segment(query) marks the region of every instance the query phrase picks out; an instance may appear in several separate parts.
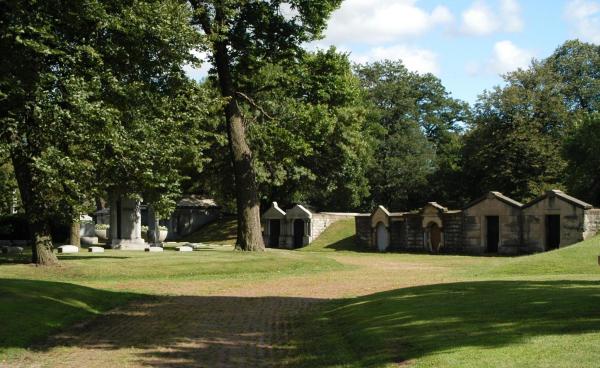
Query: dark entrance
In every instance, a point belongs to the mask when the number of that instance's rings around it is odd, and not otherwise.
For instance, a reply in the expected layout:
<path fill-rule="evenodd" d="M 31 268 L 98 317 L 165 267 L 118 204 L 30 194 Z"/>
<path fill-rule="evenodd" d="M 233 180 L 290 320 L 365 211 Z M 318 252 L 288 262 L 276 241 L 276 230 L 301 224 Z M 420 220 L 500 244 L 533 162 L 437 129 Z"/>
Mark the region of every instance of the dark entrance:
<path fill-rule="evenodd" d="M 489 253 L 497 253 L 499 244 L 499 216 L 486 216 L 487 236 L 487 246 L 486 251 Z"/>
<path fill-rule="evenodd" d="M 294 244 L 294 248 L 299 248 L 303 246 L 304 228 L 304 221 L 300 219 L 296 219 L 293 224 Z"/>
<path fill-rule="evenodd" d="M 437 253 L 439 250 L 441 242 L 441 231 L 440 227 L 436 224 L 432 223 L 429 228 L 429 233 L 431 245 L 431 250 L 432 252 Z"/>
<path fill-rule="evenodd" d="M 269 243 L 268 245 L 272 247 L 279 247 L 280 227 L 280 220 L 278 219 L 271 219 L 269 224 L 269 228 L 270 232 L 269 235 Z"/>
<path fill-rule="evenodd" d="M 551 250 L 559 248 L 560 244 L 560 215 L 547 215 L 546 218 L 546 249 Z"/>

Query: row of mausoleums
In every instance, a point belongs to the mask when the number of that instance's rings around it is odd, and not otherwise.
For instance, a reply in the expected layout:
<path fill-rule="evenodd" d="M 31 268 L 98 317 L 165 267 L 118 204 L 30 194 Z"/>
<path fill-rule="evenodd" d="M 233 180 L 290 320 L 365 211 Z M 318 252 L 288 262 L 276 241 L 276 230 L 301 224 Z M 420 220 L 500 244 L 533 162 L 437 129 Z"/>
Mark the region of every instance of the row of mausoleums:
<path fill-rule="evenodd" d="M 570 196 L 558 190 L 551 190 L 527 204 L 522 204 L 497 192 L 492 192 L 472 202 L 461 210 L 450 210 L 434 202 L 430 202 L 418 212 L 400 213 L 390 213 L 381 205 L 371 214 L 356 216 L 356 228 L 357 240 L 361 245 L 382 251 L 391 250 L 420 251 L 454 253 L 490 253 L 513 254 L 538 252 L 554 249 L 576 243 L 595 235 L 600 229 L 600 209 L 595 209 L 591 205 Z"/>
<path fill-rule="evenodd" d="M 277 202 L 273 202 L 271 207 L 261 216 L 261 222 L 264 242 L 267 247 L 293 249 L 302 247 L 309 244 L 315 239 L 329 226 L 333 223 L 339 220 L 356 216 L 358 214 L 352 213 L 320 213 L 310 210 L 306 207 L 301 205 L 296 205 L 285 211 L 278 206 Z"/>

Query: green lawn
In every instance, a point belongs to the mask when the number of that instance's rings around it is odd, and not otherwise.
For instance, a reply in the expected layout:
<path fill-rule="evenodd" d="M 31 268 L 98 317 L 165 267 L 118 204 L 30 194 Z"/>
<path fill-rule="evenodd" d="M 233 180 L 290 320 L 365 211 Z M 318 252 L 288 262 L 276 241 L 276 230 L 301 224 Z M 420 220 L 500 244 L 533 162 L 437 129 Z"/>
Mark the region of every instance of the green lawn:
<path fill-rule="evenodd" d="M 100 254 L 85 253 L 60 255 L 61 266 L 48 268 L 22 264 L 0 263 L 0 366 L 3 359 L 34 343 L 52 332 L 89 318 L 136 298 L 147 297 L 154 293 L 153 286 L 155 282 L 172 283 L 190 281 L 222 280 L 245 282 L 255 282 L 290 275 L 320 272 L 345 268 L 332 259 L 298 253 L 273 250 L 258 254 L 233 251 L 232 247 L 208 246 L 192 253 L 181 253 L 173 251 L 154 253 L 109 250 Z"/>
<path fill-rule="evenodd" d="M 302 333 L 297 336 L 296 341 L 303 353 L 293 364 L 304 367 L 396 367 L 400 362 L 415 367 L 597 367 L 600 360 L 600 270 L 596 259 L 600 251 L 600 237 L 553 252 L 517 258 L 506 258 L 486 270 L 478 264 L 463 269 L 466 281 L 401 289 L 333 302 L 325 308 L 306 319 Z"/>
<path fill-rule="evenodd" d="M 137 298 L 152 298 L 158 295 L 207 295 L 212 289 L 234 285 L 249 290 L 264 284 L 285 285 L 292 280 L 306 288 L 341 287 L 346 289 L 331 297 L 354 296 L 325 303 L 307 315 L 301 315 L 290 347 L 298 352 L 288 363 L 293 367 L 465 367 L 597 367 L 600 359 L 600 268 L 597 263 L 600 246 L 600 237 L 557 251 L 522 257 L 478 257 L 396 253 L 384 254 L 362 252 L 354 245 L 354 220 L 343 220 L 332 225 L 313 244 L 298 251 L 270 250 L 260 253 L 235 252 L 231 246 L 216 245 L 229 242 L 234 233 L 228 221 L 210 225 L 189 241 L 210 244 L 192 253 L 181 253 L 170 250 L 160 253 L 109 251 L 101 254 L 60 255 L 61 267 L 47 268 L 12 262 L 0 255 L 0 365 L 24 354 L 27 349 L 54 332 L 78 322 L 88 320 L 108 310 Z M 379 282 L 394 286 L 376 289 L 389 291 L 374 293 Z M 267 295 L 278 296 L 277 291 L 268 289 Z"/>

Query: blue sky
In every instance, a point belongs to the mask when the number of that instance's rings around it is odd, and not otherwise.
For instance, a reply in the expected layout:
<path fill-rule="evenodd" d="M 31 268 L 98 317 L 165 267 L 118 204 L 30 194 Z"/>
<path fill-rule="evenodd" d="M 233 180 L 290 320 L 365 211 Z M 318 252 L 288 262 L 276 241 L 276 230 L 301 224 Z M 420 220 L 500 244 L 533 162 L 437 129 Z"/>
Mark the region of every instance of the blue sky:
<path fill-rule="evenodd" d="M 586 41 L 600 43 L 600 0 L 454 0 L 450 1 L 430 0 L 345 0 L 340 9 L 333 14 L 324 40 L 318 41 L 312 47 L 325 47 L 331 44 L 351 53 L 351 58 L 357 62 L 373 61 L 386 58 L 401 59 L 409 69 L 421 72 L 431 72 L 438 76 L 454 97 L 474 103 L 481 92 L 502 83 L 501 74 L 529 64 L 532 58 L 545 58 L 566 40 L 576 38 Z"/>
<path fill-rule="evenodd" d="M 546 58 L 565 40 L 577 38 L 589 42 L 600 43 L 600 0 L 454 0 L 450 1 L 434 0 L 344 0 L 341 7 L 332 15 L 324 39 L 306 46 L 310 49 L 325 48 L 332 45 L 350 54 L 351 59 L 356 62 L 371 62 L 384 59 L 401 59 L 410 70 L 422 73 L 430 72 L 438 76 L 451 94 L 472 104 L 483 91 L 503 82 L 500 74 L 529 65 L 532 58 Z M 197 71 L 188 66 L 189 73 L 196 78 L 206 74 L 206 66 Z M 295 13 L 287 9 L 281 8 L 283 12 Z"/>

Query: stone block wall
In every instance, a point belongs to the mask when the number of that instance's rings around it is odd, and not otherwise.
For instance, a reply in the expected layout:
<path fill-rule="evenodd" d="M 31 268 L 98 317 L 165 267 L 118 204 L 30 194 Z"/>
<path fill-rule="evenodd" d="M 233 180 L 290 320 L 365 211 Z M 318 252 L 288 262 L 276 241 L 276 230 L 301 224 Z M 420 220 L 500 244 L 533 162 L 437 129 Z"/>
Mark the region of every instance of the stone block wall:
<path fill-rule="evenodd" d="M 424 232 L 422 226 L 422 218 L 420 214 L 405 214 L 406 240 L 406 250 L 421 251 L 425 251 L 424 242 Z"/>
<path fill-rule="evenodd" d="M 458 211 L 453 213 L 447 213 L 443 214 L 442 218 L 444 227 L 443 226 L 444 236 L 444 244 L 441 250 L 442 252 L 457 253 L 463 251 L 462 236 L 463 230 L 462 232 L 463 225 L 462 216 L 462 212 Z"/>
<path fill-rule="evenodd" d="M 394 219 L 392 218 L 390 222 L 390 228 L 389 226 L 390 236 L 390 244 L 387 250 L 400 250 L 405 248 L 406 242 L 406 235 L 407 237 L 405 222 L 400 219 Z"/>
<path fill-rule="evenodd" d="M 359 215 L 355 217 L 355 222 L 356 236 L 355 240 L 357 245 L 362 246 L 366 248 L 371 248 L 371 220 L 370 215 Z"/>
<path fill-rule="evenodd" d="M 591 209 L 585 211 L 584 218 L 584 228 L 583 239 L 587 239 L 600 233 L 600 209 Z"/>

